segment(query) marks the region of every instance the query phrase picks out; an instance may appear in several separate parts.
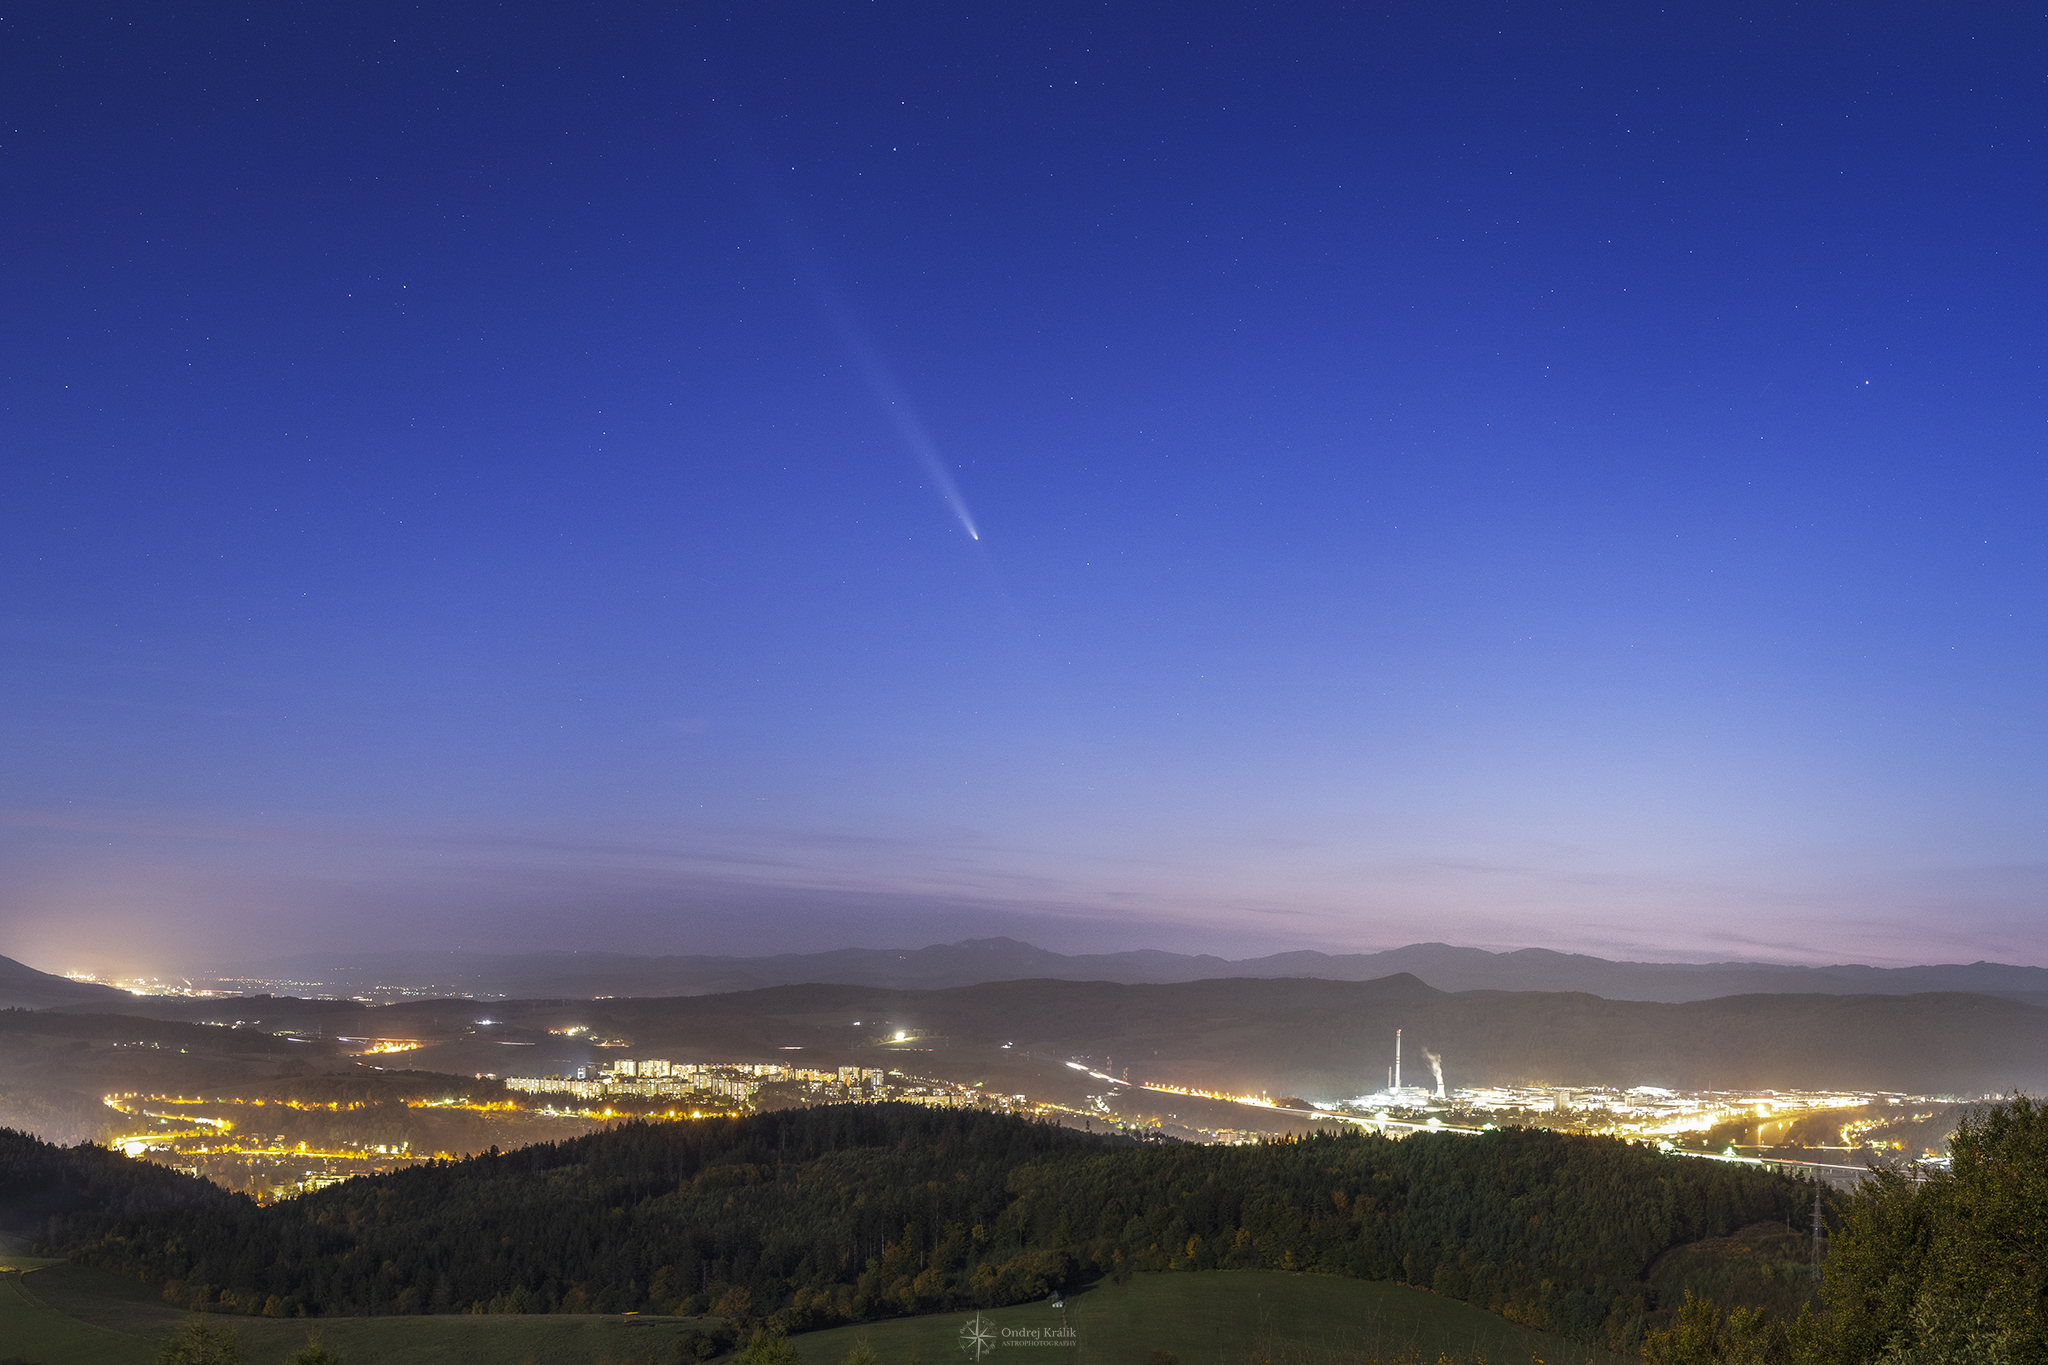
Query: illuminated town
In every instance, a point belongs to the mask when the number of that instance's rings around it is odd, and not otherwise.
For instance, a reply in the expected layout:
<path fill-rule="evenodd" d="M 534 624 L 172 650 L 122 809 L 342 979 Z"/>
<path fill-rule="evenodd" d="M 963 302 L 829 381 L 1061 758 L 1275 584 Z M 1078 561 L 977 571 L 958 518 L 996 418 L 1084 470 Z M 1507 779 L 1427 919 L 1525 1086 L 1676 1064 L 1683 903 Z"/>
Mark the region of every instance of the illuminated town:
<path fill-rule="evenodd" d="M 265 995 L 312 999 L 346 999 L 367 1004 L 384 1004 L 402 1001 L 456 998 L 491 1000 L 504 998 L 494 993 L 474 991 L 456 983 L 437 983 L 370 986 L 360 993 L 339 994 L 327 988 L 327 983 L 287 978 L 228 976 L 200 979 L 152 976 L 114 977 L 83 970 L 63 971 L 64 978 L 83 983 L 106 985 L 136 996 L 204 999 Z"/>
<path fill-rule="evenodd" d="M 775 1064 L 673 1064 L 660 1059 L 621 1059 L 564 1074 L 455 1082 L 445 1094 L 333 1100 L 123 1093 L 103 1096 L 104 1105 L 119 1117 L 107 1145 L 269 1200 L 410 1164 L 572 1136 L 625 1120 L 719 1117 L 817 1104 L 884 1101 L 1082 1118 L 1083 1114 L 1057 1105 L 1031 1106 L 1024 1095 L 996 1094 L 986 1088 L 870 1068 L 805 1069 Z M 366 1055 L 396 1051 L 399 1040 L 376 1040 Z"/>
<path fill-rule="evenodd" d="M 994 1110 L 1141 1138 L 1218 1143 L 1259 1142 L 1308 1131 L 1360 1128 L 1399 1138 L 1417 1132 L 1472 1134 L 1512 1125 L 1616 1136 L 1692 1156 L 1803 1168 L 1820 1179 L 1854 1179 L 1873 1161 L 1939 1161 L 1940 1119 L 1960 1102 L 1957 1098 L 1829 1091 L 1685 1092 L 1657 1087 L 1443 1086 L 1398 1085 L 1346 1101 L 1318 1101 L 1125 1079 L 1076 1060 L 1063 1068 L 1101 1087 L 1074 1104 L 873 1066 L 804 1067 L 760 1062 L 690 1063 L 624 1056 L 544 1075 L 480 1076 L 469 1082 L 422 1073 L 388 1072 L 379 1091 L 333 1076 L 295 1083 L 292 1096 L 109 1094 L 103 1101 L 119 1118 L 110 1145 L 268 1200 L 419 1162 L 573 1136 L 626 1120 L 704 1118 L 823 1104 L 882 1101 Z M 348 1038 L 364 1057 L 403 1053 L 421 1045 L 406 1038 Z M 1202 1105 L 1201 1116 L 1179 1112 L 1185 1099 Z"/>

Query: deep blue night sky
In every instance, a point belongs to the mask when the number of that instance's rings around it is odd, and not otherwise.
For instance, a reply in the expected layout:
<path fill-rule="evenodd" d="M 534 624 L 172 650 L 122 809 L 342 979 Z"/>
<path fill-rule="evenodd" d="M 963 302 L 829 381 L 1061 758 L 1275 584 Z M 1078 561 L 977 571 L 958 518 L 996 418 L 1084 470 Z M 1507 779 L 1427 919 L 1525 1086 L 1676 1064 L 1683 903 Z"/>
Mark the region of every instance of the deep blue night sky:
<path fill-rule="evenodd" d="M 249 958 L 305 945 L 767 951 L 1012 934 L 1066 950 L 1372 948 L 1425 939 L 1655 957 L 2048 962 L 2048 560 L 2044 560 L 2048 23 L 2009 5 L 790 6 L 43 5 L 0 18 L 0 459 L 0 950 L 50 969 Z"/>

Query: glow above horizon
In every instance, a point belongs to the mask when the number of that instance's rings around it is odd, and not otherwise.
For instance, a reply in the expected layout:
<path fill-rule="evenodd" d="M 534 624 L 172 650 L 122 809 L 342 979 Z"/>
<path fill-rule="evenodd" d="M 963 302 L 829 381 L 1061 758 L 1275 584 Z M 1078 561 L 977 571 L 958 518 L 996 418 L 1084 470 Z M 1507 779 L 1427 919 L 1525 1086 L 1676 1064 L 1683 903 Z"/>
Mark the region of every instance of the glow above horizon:
<path fill-rule="evenodd" d="M 800 33 L 749 10 L 479 19 L 376 8 L 176 21 L 142 7 L 9 19 L 1 151 L 22 210 L 0 227 L 13 274 L 0 421 L 12 477 L 0 510 L 0 953 L 149 956 L 367 943 L 754 952 L 1014 934 L 1062 951 L 1368 949 L 1427 939 L 1643 957 L 2045 961 L 2041 308 L 2044 181 L 2033 146 L 2035 18 L 1578 14 L 1543 22 L 1471 6 L 1393 20 L 1066 11 L 819 15 Z"/>

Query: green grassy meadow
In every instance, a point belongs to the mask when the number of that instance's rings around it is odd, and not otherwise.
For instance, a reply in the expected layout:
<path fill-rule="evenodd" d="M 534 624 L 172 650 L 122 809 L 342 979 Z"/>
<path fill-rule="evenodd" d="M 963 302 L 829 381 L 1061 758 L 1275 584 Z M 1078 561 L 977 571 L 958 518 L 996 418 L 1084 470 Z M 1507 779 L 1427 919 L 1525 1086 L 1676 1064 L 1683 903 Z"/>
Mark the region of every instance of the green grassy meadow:
<path fill-rule="evenodd" d="M 145 1365 L 154 1360 L 155 1348 L 143 1340 L 91 1325 L 48 1306 L 29 1290 L 30 1276 L 10 1273 L 0 1278 L 0 1351 L 46 1365 Z"/>
<path fill-rule="evenodd" d="M 1612 1358 L 1416 1289 L 1340 1277 L 1248 1271 L 1136 1275 L 1125 1285 L 1102 1284 L 1068 1297 L 1064 1309 L 1041 1303 L 983 1312 L 992 1344 L 982 1365 L 1143 1365 L 1153 1349 L 1171 1351 L 1183 1365 L 1245 1365 L 1252 1361 L 1309 1365 L 1438 1360 L 1439 1355 L 1491 1365 L 1612 1365 Z M 314 1332 L 349 1365 L 667 1365 L 676 1339 L 696 1323 L 658 1317 L 463 1315 L 299 1320 L 216 1317 L 209 1320 L 237 1331 L 250 1365 L 279 1365 Z M 164 1304 L 149 1287 L 100 1271 L 58 1262 L 0 1279 L 0 1352 L 45 1365 L 149 1365 L 186 1315 Z M 976 1360 L 962 1349 L 962 1329 L 974 1314 L 957 1312 L 833 1329 L 791 1339 L 806 1365 L 836 1365 L 863 1339 L 886 1365 Z M 1062 1323 L 1071 1329 L 1073 1346 L 1050 1345 Z"/>
<path fill-rule="evenodd" d="M 1443 1353 L 1461 1362 L 1483 1359 L 1491 1365 L 1607 1365 L 1617 1359 L 1547 1334 L 1527 1331 L 1495 1315 L 1412 1288 L 1335 1276 L 1256 1271 L 1137 1274 L 1125 1285 L 1100 1284 L 1068 1297 L 1063 1311 L 1044 1302 L 982 1312 L 995 1343 L 983 1365 L 1144 1365 L 1153 1349 L 1168 1351 L 1184 1365 L 1245 1365 L 1250 1362 L 1434 1361 Z M 973 1313 L 959 1312 L 826 1330 L 792 1339 L 807 1365 L 836 1365 L 864 1338 L 885 1365 L 974 1359 L 962 1348 L 962 1332 Z M 1072 1330 L 1072 1347 L 1052 1345 L 1046 1331 L 1063 1325 Z"/>
<path fill-rule="evenodd" d="M 610 1316 L 478 1316 L 473 1315 L 281 1320 L 215 1315 L 208 1322 L 235 1330 L 250 1365 L 278 1365 L 303 1345 L 312 1331 L 348 1365 L 620 1365 L 629 1360 L 667 1364 L 672 1358 L 670 1343 L 695 1324 L 685 1319 Z M 188 1315 L 163 1303 L 149 1287 L 89 1268 L 61 1264 L 0 1281 L 0 1355 L 18 1355 L 39 1365 L 153 1365 L 162 1346 Z"/>

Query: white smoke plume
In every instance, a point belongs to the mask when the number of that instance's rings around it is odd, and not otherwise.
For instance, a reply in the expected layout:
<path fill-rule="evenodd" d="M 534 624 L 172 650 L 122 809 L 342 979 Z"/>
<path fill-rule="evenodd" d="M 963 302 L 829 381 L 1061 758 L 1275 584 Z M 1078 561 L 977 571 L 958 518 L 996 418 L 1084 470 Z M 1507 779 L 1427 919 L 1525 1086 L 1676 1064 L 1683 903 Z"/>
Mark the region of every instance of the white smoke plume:
<path fill-rule="evenodd" d="M 1436 1085 L 1436 1098 L 1446 1098 L 1445 1086 L 1440 1054 L 1425 1049 L 1425 1055 L 1433 1071 Z"/>

